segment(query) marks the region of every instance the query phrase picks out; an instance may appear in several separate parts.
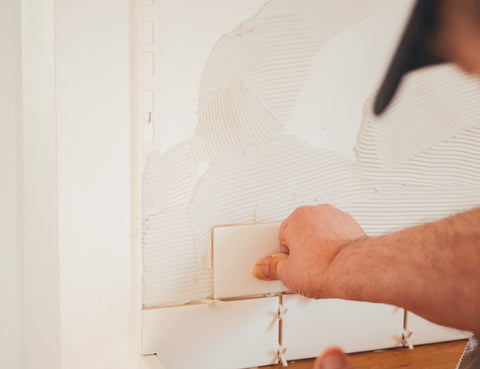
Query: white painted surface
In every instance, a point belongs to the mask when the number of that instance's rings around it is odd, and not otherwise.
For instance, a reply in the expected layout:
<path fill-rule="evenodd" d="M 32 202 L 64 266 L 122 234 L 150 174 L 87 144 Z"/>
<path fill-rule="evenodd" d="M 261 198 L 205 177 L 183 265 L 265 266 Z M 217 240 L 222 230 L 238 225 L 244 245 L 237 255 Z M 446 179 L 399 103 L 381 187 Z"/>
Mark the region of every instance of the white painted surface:
<path fill-rule="evenodd" d="M 458 330 L 451 328 L 438 325 L 430 322 L 408 311 L 407 316 L 407 320 L 406 331 L 413 333 L 409 339 L 409 341 L 414 345 L 418 345 L 466 339 L 471 337 L 473 333 Z"/>
<path fill-rule="evenodd" d="M 54 0 L 23 0 L 22 5 L 23 128 L 23 210 L 23 231 L 25 332 L 25 368 L 58 369 L 61 364 L 60 354 L 59 279 L 59 266 L 57 180 L 57 142 L 55 72 Z"/>
<path fill-rule="evenodd" d="M 129 0 L 77 1 L 57 0 L 55 21 L 58 133 L 58 173 L 59 233 L 62 358 L 62 367 L 70 369 L 100 369 L 125 367 L 135 356 L 135 314 L 132 302 L 134 289 L 132 280 L 133 254 L 131 248 L 130 207 L 130 103 Z"/>
<path fill-rule="evenodd" d="M 395 347 L 400 344 L 403 325 L 403 310 L 387 305 L 337 300 L 311 300 L 295 295 L 284 296 L 282 307 L 288 309 L 283 318 L 283 345 L 287 350 L 285 355 L 287 360 L 316 357 L 325 349 L 332 346 L 339 346 L 347 353 Z"/>
<path fill-rule="evenodd" d="M 281 281 L 268 282 L 256 279 L 253 274 L 253 267 L 257 261 L 272 254 L 280 252 L 278 237 L 280 223 L 271 223 L 267 224 L 258 224 L 214 227 L 212 232 L 213 276 L 213 292 L 214 298 L 227 298 L 258 295 L 270 293 L 275 293 L 288 290 Z"/>
<path fill-rule="evenodd" d="M 143 354 L 150 354 L 156 353 L 165 367 L 169 369 L 236 369 L 270 364 L 274 362 L 278 346 L 278 323 L 277 314 L 280 300 L 276 297 L 261 299 L 253 299 L 223 303 L 205 304 L 147 310 L 143 312 L 144 323 L 143 338 Z"/>
<path fill-rule="evenodd" d="M 0 168 L 1 172 L 0 191 L 0 289 L 2 296 L 0 306 L 0 368 L 21 369 L 25 367 L 24 328 L 22 248 L 21 235 L 22 230 L 21 211 L 21 201 L 22 183 L 21 179 L 22 161 L 22 147 L 21 128 L 22 124 L 21 65 L 21 2 L 14 0 L 0 1 L 0 82 L 0 138 Z"/>

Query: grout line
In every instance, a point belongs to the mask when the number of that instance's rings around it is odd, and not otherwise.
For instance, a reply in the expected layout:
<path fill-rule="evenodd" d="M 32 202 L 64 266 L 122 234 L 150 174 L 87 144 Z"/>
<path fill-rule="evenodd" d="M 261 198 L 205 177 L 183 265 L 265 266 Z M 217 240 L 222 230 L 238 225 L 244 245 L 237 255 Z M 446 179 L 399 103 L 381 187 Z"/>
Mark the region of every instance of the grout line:
<path fill-rule="evenodd" d="M 212 229 L 219 228 L 238 227 L 261 226 L 259 225 L 263 225 L 280 224 L 282 223 L 279 221 L 273 221 L 269 222 L 263 222 L 251 223 L 253 222 L 245 223 L 236 223 L 221 225 L 216 225 L 212 227 Z"/>
<path fill-rule="evenodd" d="M 250 300 L 264 299 L 273 298 L 277 297 L 279 295 L 257 295 L 251 296 L 241 298 L 219 299 L 205 299 L 209 302 L 227 303 L 232 302 L 238 302 Z M 142 311 L 157 310 L 163 309 L 183 307 L 203 305 L 208 305 L 208 302 L 196 301 L 185 304 L 169 305 L 164 306 L 148 307 L 142 308 Z"/>
<path fill-rule="evenodd" d="M 404 311 L 403 327 L 402 338 L 402 344 L 404 347 L 408 347 L 409 349 L 413 349 L 414 347 L 410 340 L 411 335 L 412 337 L 413 332 L 408 330 L 408 312 L 405 308 Z"/>
<path fill-rule="evenodd" d="M 211 230 L 211 266 L 212 274 L 211 272 L 212 282 L 212 298 L 214 298 L 215 294 L 215 284 L 214 261 L 214 243 L 215 227 L 212 227 Z"/>
<path fill-rule="evenodd" d="M 283 320 L 284 319 L 279 319 L 279 346 L 283 346 Z M 283 293 L 279 294 L 279 308 L 280 309 L 283 308 Z M 281 311 L 279 310 L 279 315 Z M 278 317 L 280 318 L 280 316 Z"/>
<path fill-rule="evenodd" d="M 142 354 L 141 356 L 145 357 L 149 357 L 156 356 L 158 359 L 158 354 L 156 353 L 152 353 L 154 354 Z"/>

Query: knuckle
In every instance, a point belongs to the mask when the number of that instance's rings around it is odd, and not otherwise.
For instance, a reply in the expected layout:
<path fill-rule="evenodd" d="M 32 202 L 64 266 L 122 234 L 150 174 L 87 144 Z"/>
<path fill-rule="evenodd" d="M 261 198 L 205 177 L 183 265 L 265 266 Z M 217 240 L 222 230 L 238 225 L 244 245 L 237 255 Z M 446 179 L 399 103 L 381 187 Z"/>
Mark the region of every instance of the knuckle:
<path fill-rule="evenodd" d="M 320 204 L 322 205 L 318 205 L 318 210 L 322 211 L 323 212 L 331 211 L 334 210 L 338 210 L 333 205 L 329 204 Z"/>
<path fill-rule="evenodd" d="M 314 208 L 315 207 L 304 205 L 299 207 L 292 213 L 292 216 L 295 218 L 302 218 L 306 216 L 311 213 Z"/>

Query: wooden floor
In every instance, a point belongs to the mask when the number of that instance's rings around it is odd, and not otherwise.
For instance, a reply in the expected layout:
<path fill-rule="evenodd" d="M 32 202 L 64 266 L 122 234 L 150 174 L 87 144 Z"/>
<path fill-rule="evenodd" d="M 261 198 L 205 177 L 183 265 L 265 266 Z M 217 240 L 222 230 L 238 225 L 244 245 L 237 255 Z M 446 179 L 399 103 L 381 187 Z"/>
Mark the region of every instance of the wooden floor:
<path fill-rule="evenodd" d="M 459 341 L 455 342 L 445 343 L 440 344 L 421 346 L 415 347 L 412 351 L 407 348 L 394 349 L 376 352 L 363 353 L 348 355 L 351 361 L 354 369 L 429 369 L 455 369 L 457 363 L 466 345 L 466 341 Z M 314 360 L 306 360 L 302 361 L 288 363 L 288 369 L 312 369 Z M 264 367 L 267 369 L 282 369 L 283 365 L 274 365 L 276 366 Z"/>

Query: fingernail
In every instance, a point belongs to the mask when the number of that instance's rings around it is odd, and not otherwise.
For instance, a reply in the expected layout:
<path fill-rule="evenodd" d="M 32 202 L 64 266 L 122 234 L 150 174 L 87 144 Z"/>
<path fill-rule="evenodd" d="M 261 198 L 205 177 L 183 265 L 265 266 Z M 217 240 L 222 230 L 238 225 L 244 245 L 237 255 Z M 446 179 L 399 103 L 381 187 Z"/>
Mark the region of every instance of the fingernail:
<path fill-rule="evenodd" d="M 263 262 L 258 262 L 254 267 L 254 276 L 259 279 L 265 280 L 270 278 L 270 269 L 268 264 Z"/>
<path fill-rule="evenodd" d="M 322 367 L 322 369 L 344 369 L 345 367 L 345 363 L 342 357 L 337 355 L 330 355 L 323 358 Z"/>

